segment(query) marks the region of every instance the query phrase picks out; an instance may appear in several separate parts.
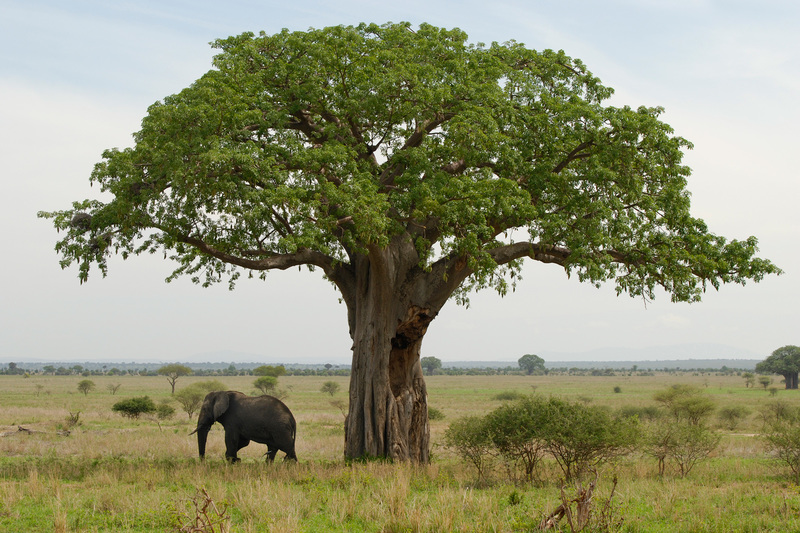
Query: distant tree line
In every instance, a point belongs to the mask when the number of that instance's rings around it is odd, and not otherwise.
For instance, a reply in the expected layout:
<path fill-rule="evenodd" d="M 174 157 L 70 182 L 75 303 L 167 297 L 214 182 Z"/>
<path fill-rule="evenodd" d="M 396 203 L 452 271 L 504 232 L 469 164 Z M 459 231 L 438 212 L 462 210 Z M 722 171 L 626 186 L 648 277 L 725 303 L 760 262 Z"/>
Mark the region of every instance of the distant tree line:
<path fill-rule="evenodd" d="M 567 366 L 555 367 L 535 366 L 532 371 L 529 366 L 445 366 L 437 357 L 424 357 L 421 362 L 426 375 L 559 375 L 588 376 L 653 375 L 657 373 L 679 374 L 690 372 L 700 375 L 738 375 L 752 371 L 752 369 L 723 366 L 719 367 L 688 367 L 640 368 L 636 363 L 627 368 L 609 368 L 599 361 L 596 367 L 588 366 Z M 136 367 L 120 368 L 111 364 L 89 367 L 79 364 L 63 366 L 8 363 L 6 367 L 0 368 L 0 375 L 15 375 L 98 376 L 158 376 L 162 364 Z M 232 364 L 211 368 L 196 364 L 181 365 L 191 369 L 192 375 L 204 377 L 245 376 L 258 376 L 257 368 L 267 366 L 249 363 L 238 366 Z M 278 365 L 284 367 L 286 376 L 350 376 L 350 365 Z M 765 369 L 765 373 L 773 373 Z"/>

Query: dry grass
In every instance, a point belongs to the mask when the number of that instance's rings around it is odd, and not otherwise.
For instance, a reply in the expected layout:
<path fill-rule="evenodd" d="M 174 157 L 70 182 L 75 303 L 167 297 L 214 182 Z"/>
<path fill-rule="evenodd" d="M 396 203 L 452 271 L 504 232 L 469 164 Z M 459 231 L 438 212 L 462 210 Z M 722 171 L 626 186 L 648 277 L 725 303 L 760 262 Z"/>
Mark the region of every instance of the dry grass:
<path fill-rule="evenodd" d="M 154 420 L 130 421 L 110 412 L 111 405 L 120 399 L 147 394 L 157 402 L 170 397 L 169 384 L 161 377 L 91 377 L 98 387 L 86 397 L 75 388 L 82 377 L 36 377 L 0 376 L 0 434 L 21 425 L 40 432 L 0 437 L 0 531 L 165 531 L 174 526 L 175 508 L 205 488 L 213 501 L 229 505 L 232 532 L 322 531 L 427 532 L 454 531 L 532 531 L 533 526 L 559 503 L 559 480 L 555 467 L 535 486 L 511 486 L 500 473 L 479 487 L 471 470 L 439 443 L 451 420 L 466 414 L 483 414 L 501 404 L 493 398 L 503 391 L 560 395 L 614 408 L 649 405 L 654 391 L 680 381 L 700 385 L 721 405 L 747 405 L 752 415 L 734 432 L 728 432 L 715 456 L 697 466 L 687 479 L 658 478 L 653 460 L 635 456 L 605 469 L 605 478 L 616 472 L 620 480 L 616 495 L 627 531 L 800 531 L 800 495 L 766 459 L 761 441 L 751 435 L 761 428 L 755 408 L 775 399 L 763 390 L 746 389 L 738 376 L 653 376 L 578 377 L 566 376 L 435 376 L 428 378 L 429 404 L 445 413 L 446 419 L 432 422 L 433 463 L 424 467 L 378 463 L 347 465 L 342 461 L 343 415 L 331 400 L 346 401 L 348 380 L 340 377 L 282 377 L 279 386 L 290 390 L 286 401 L 298 420 L 297 464 L 263 464 L 264 446 L 252 445 L 242 450 L 243 463 L 231 466 L 223 462 L 223 433 L 218 426 L 210 433 L 207 462 L 196 461 L 196 441 L 188 435 L 195 425 L 181 412 L 159 426 Z M 251 393 L 253 377 L 217 378 L 231 388 Z M 80 422 L 67 437 L 58 435 L 69 413 L 80 411 Z M 318 389 L 331 378 L 340 383 L 341 391 L 332 398 Z M 777 399 L 800 403 L 798 394 L 781 390 Z M 106 390 L 107 383 L 123 384 L 115 397 Z M 203 378 L 179 379 L 178 389 Z M 610 483 L 601 482 L 596 494 L 602 498 Z"/>

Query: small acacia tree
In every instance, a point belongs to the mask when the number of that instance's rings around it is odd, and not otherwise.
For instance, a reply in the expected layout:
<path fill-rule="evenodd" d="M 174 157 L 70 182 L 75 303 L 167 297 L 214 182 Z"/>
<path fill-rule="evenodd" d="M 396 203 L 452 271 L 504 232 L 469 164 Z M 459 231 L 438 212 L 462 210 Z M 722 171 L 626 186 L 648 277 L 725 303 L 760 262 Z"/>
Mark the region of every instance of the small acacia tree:
<path fill-rule="evenodd" d="M 89 392 L 95 389 L 95 383 L 90 380 L 86 379 L 80 381 L 77 386 L 77 389 L 81 392 L 87 397 Z"/>
<path fill-rule="evenodd" d="M 704 222 L 690 215 L 683 151 L 692 145 L 659 120 L 659 107 L 616 107 L 603 104 L 613 93 L 579 61 L 561 52 L 531 50 L 518 43 L 472 45 L 462 31 L 402 23 L 240 35 L 216 41 L 215 67 L 183 91 L 151 106 L 132 148 L 107 150 L 90 177 L 107 199 L 76 202 L 67 210 L 44 213 L 65 236 L 56 245 L 63 267 L 76 263 L 83 283 L 94 264 L 106 275 L 110 251 L 126 257 L 161 250 L 178 264 L 170 279 L 185 275 L 204 286 L 225 280 L 233 286 L 243 270 L 256 275 L 304 265 L 320 269 L 338 290 L 346 308 L 353 353 L 345 444 L 345 457 L 379 456 L 428 462 L 430 432 L 420 350 L 427 328 L 450 299 L 465 303 L 472 288 L 493 288 L 505 294 L 517 279 L 524 258 L 559 266 L 580 280 L 596 284 L 613 279 L 619 292 L 650 299 L 661 286 L 677 301 L 698 301 L 706 288 L 758 279 L 779 269 L 756 256 L 757 239 L 729 240 L 711 233 Z"/>
<path fill-rule="evenodd" d="M 253 386 L 263 394 L 270 394 L 276 389 L 278 381 L 276 377 L 267 375 L 263 375 L 255 380 Z"/>
<path fill-rule="evenodd" d="M 174 398 L 191 419 L 194 413 L 198 411 L 207 392 L 197 387 L 189 386 L 179 390 L 174 394 Z"/>
<path fill-rule="evenodd" d="M 331 381 L 327 381 L 321 386 L 320 390 L 322 393 L 326 393 L 330 395 L 330 396 L 334 396 L 339 390 L 340 386 L 337 382 Z"/>
<path fill-rule="evenodd" d="M 171 386 L 171 392 L 174 396 L 177 380 L 181 377 L 191 375 L 192 371 L 188 366 L 177 364 L 170 364 L 160 367 L 157 372 L 160 375 L 166 376 Z"/>

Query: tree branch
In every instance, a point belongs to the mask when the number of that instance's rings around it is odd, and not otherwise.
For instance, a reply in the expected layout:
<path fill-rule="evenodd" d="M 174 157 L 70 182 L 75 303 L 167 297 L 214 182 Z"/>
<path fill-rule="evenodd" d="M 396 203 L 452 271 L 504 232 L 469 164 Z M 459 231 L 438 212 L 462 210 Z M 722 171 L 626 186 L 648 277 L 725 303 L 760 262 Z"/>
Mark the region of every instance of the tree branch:
<path fill-rule="evenodd" d="M 283 270 L 296 266 L 309 265 L 320 267 L 328 275 L 333 274 L 335 260 L 326 254 L 305 248 L 300 248 L 297 252 L 289 254 L 270 254 L 258 259 L 251 259 L 227 253 L 217 249 L 213 246 L 198 238 L 185 235 L 176 235 L 177 239 L 196 248 L 205 254 L 226 263 L 253 270 L 263 271 L 276 269 Z M 258 252 L 247 252 L 254 255 Z M 265 250 L 262 254 L 269 254 Z"/>
<path fill-rule="evenodd" d="M 429 134 L 444 123 L 454 117 L 454 113 L 438 114 L 434 119 L 427 120 L 417 125 L 413 134 L 411 134 L 399 151 L 401 152 L 408 149 L 418 147 Z M 398 163 L 393 164 L 389 164 L 379 177 L 379 181 L 383 187 L 389 187 L 394 185 L 395 178 L 403 172 L 405 165 Z"/>
<path fill-rule="evenodd" d="M 564 266 L 571 253 L 568 248 L 560 246 L 548 245 L 526 242 L 520 242 L 495 248 L 488 251 L 494 260 L 499 265 L 506 264 L 517 259 L 528 257 L 541 262 L 558 264 Z"/>
<path fill-rule="evenodd" d="M 563 170 L 571 163 L 576 160 L 583 159 L 590 157 L 591 153 L 580 153 L 585 149 L 595 145 L 590 140 L 585 142 L 581 143 L 573 150 L 568 154 L 566 158 L 557 165 L 552 171 L 553 173 L 558 174 Z"/>

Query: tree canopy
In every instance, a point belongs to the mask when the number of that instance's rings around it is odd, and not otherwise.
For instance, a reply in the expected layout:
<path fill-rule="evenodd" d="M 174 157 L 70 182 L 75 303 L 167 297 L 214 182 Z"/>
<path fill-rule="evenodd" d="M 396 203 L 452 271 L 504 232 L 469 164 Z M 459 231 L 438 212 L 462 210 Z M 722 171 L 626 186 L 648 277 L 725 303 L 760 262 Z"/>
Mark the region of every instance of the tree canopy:
<path fill-rule="evenodd" d="M 786 389 L 798 389 L 798 376 L 800 373 L 800 347 L 792 345 L 786 345 L 773 351 L 771 355 L 756 365 L 756 371 L 760 373 L 769 374 L 778 374 L 784 377 Z"/>
<path fill-rule="evenodd" d="M 426 357 L 421 357 L 421 365 L 424 370 L 427 371 L 428 375 L 432 375 L 434 373 L 438 370 L 442 368 L 442 361 L 438 358 L 431 356 Z"/>
<path fill-rule="evenodd" d="M 544 372 L 545 368 L 545 361 L 540 357 L 534 354 L 526 354 L 521 357 L 518 361 L 520 368 L 524 370 L 528 375 L 532 374 L 537 371 Z"/>
<path fill-rule="evenodd" d="M 157 373 L 166 377 L 171 386 L 171 393 L 174 394 L 177 381 L 180 377 L 187 376 L 192 374 L 192 369 L 186 365 L 178 364 L 170 364 L 160 367 L 157 371 Z"/>
<path fill-rule="evenodd" d="M 524 258 L 560 266 L 583 282 L 614 282 L 618 292 L 652 299 L 660 286 L 676 301 L 698 301 L 706 288 L 759 279 L 778 270 L 770 261 L 756 257 L 757 239 L 731 240 L 711 233 L 704 222 L 690 215 L 683 151 L 692 145 L 659 120 L 661 107 L 616 107 L 603 104 L 613 93 L 580 62 L 561 51 L 534 51 L 519 43 L 469 44 L 464 31 L 402 24 L 342 26 L 270 35 L 247 33 L 216 41 L 214 67 L 185 90 L 151 105 L 131 148 L 106 150 L 90 177 L 108 200 L 84 200 L 63 211 L 44 213 L 65 236 L 55 245 L 63 267 L 77 263 L 80 282 L 87 280 L 93 264 L 106 276 L 110 252 L 130 256 L 161 251 L 178 265 L 168 280 L 185 275 L 201 285 L 227 281 L 232 287 L 243 272 L 264 277 L 268 271 L 304 266 L 321 269 L 346 304 L 353 347 L 353 368 L 346 442 L 347 456 L 380 455 L 426 461 L 428 442 L 426 391 L 419 361 L 421 341 L 430 323 L 451 297 L 463 303 L 472 289 L 492 288 L 503 294 L 515 285 Z"/>

